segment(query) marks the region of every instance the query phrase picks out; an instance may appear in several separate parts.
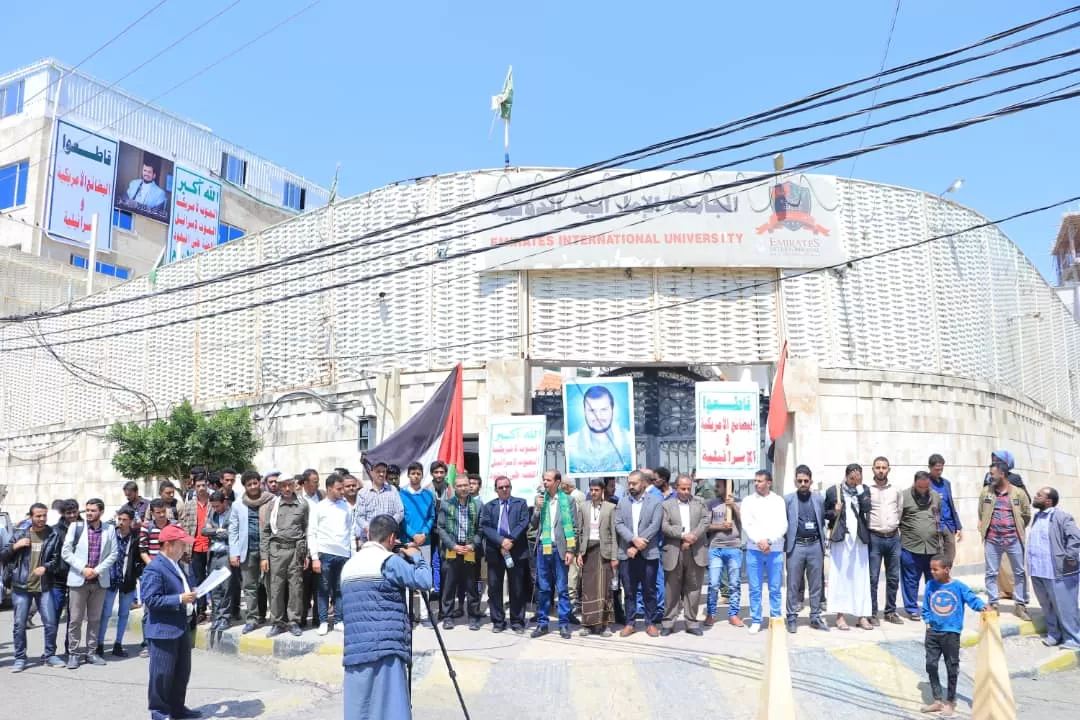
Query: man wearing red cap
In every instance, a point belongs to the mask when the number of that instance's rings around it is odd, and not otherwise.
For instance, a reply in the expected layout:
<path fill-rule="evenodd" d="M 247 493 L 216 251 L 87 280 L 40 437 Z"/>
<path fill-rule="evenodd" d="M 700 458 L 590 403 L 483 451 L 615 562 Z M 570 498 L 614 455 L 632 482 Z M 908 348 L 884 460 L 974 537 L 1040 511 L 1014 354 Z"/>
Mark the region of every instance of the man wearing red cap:
<path fill-rule="evenodd" d="M 151 720 L 181 720 L 199 718 L 201 714 L 186 707 L 186 694 L 191 668 L 191 638 L 189 632 L 196 597 L 193 580 L 177 563 L 194 542 L 194 538 L 190 536 L 178 525 L 168 525 L 160 531 L 161 550 L 145 570 L 141 579 L 141 597 L 146 610 L 144 633 L 150 649 L 148 698 Z"/>

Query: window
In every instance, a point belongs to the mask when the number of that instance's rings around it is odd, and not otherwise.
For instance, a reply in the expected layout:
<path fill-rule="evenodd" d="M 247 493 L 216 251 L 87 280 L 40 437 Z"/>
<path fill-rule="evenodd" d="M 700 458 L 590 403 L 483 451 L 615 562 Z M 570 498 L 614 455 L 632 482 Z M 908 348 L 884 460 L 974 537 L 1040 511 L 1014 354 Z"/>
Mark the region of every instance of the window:
<path fill-rule="evenodd" d="M 246 181 L 246 176 L 247 162 L 223 152 L 222 154 L 221 175 L 227 181 L 237 185 L 244 185 Z"/>
<path fill-rule="evenodd" d="M 120 267 L 97 261 L 95 264 L 97 273 L 122 280 L 127 280 L 130 276 L 130 270 L 125 268 Z M 88 264 L 87 258 L 72 254 L 70 257 L 71 264 L 75 267 L 82 269 L 86 269 Z"/>
<path fill-rule="evenodd" d="M 131 232 L 133 229 L 133 217 L 132 213 L 114 208 L 113 213 L 113 218 L 112 222 L 113 226 L 119 229 Z"/>
<path fill-rule="evenodd" d="M 26 205 L 27 184 L 29 161 L 23 161 L 9 166 L 0 167 L 0 210 Z"/>
<path fill-rule="evenodd" d="M 24 93 L 24 81 L 21 80 L 4 87 L 0 87 L 0 118 L 2 118 L 21 113 L 23 109 Z"/>
<path fill-rule="evenodd" d="M 241 229 L 219 221 L 218 230 L 218 245 L 224 244 L 231 241 L 239 238 L 245 235 L 245 231 Z"/>
<path fill-rule="evenodd" d="M 370 449 L 372 441 L 374 438 L 376 421 L 374 417 L 366 417 L 358 419 L 358 451 L 364 452 Z"/>
<path fill-rule="evenodd" d="M 293 183 L 285 182 L 284 185 L 283 206 L 289 208 L 299 211 L 304 210 L 306 203 L 306 190 Z"/>

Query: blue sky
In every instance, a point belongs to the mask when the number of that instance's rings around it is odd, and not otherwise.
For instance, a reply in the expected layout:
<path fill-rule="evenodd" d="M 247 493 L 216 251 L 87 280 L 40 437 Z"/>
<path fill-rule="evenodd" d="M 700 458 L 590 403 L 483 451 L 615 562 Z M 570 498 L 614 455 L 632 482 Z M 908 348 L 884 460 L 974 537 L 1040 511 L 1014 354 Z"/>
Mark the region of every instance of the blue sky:
<path fill-rule="evenodd" d="M 512 160 L 519 165 L 575 166 L 746 115 L 878 70 L 894 5 L 894 0 L 838 0 L 824 4 L 779 0 L 770 3 L 601 1 L 364 3 L 346 0 L 324 0 L 304 15 L 164 99 L 159 104 L 326 186 L 340 161 L 342 193 L 351 195 L 398 179 L 502 164 L 501 133 L 490 135 L 489 96 L 499 90 L 508 64 L 515 65 L 515 91 Z M 967 183 L 953 199 L 992 218 L 1077 194 L 1075 140 L 1076 100 L 860 158 L 854 176 L 937 192 L 961 176 Z M 102 4 L 56 0 L 46 3 L 15 2 L 5 10 L 0 69 L 10 70 L 49 55 L 74 65 L 153 3 L 149 0 Z M 906 0 L 902 4 L 888 61 L 889 67 L 958 46 L 1066 6 L 1065 2 L 988 0 Z M 311 0 L 245 0 L 121 85 L 138 96 L 150 98 L 307 4 Z M 171 1 L 83 67 L 90 74 L 111 82 L 233 0 Z M 1004 227 L 1048 277 L 1051 273 L 1049 251 L 1062 211 L 1054 210 Z M 1021 100 L 1078 79 L 1073 78 L 867 134 L 867 144 Z M 1076 32 L 1005 55 L 996 63 L 1013 64 L 1076 46 Z M 788 165 L 855 147 L 857 137 L 788 154 Z M 992 60 L 912 85 L 912 92 L 991 68 Z M 1025 73 L 1023 79 L 1069 67 L 1074 58 Z M 852 172 L 851 160 L 821 171 L 846 176 Z M 905 93 L 893 88 L 880 94 L 881 101 Z M 985 88 L 1021 82 L 1020 74 L 1003 81 Z M 901 113 L 896 110 L 874 115 L 877 121 Z M 765 170 L 760 160 L 743 168 Z"/>

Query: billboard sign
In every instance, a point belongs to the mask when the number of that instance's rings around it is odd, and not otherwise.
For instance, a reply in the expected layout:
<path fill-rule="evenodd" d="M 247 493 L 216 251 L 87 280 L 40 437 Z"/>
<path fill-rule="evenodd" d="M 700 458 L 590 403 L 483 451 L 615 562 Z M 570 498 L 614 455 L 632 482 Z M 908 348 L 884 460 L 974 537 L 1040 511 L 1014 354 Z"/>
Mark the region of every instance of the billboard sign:
<path fill-rule="evenodd" d="M 141 215 L 156 221 L 168 224 L 170 219 L 174 164 L 169 160 L 126 143 L 120 143 L 117 165 L 117 179 L 115 197 L 115 208 Z"/>
<path fill-rule="evenodd" d="M 172 196 L 171 217 L 166 263 L 178 261 L 215 246 L 217 242 L 222 184 L 176 165 Z"/>
<path fill-rule="evenodd" d="M 735 479 L 753 478 L 756 471 L 762 468 L 759 406 L 760 392 L 758 384 L 753 382 L 697 382 L 695 386 L 696 406 L 695 421 L 696 425 L 697 475 L 704 477 Z"/>
<path fill-rule="evenodd" d="M 486 502 L 496 497 L 494 486 L 496 477 L 505 476 L 512 482 L 512 495 L 526 499 L 531 504 L 542 477 L 546 448 L 547 416 L 494 416 L 489 418 L 487 435 L 481 435 L 481 466 L 486 472 L 482 475 L 487 481 L 482 487 L 482 500 Z"/>
<path fill-rule="evenodd" d="M 107 251 L 111 249 L 112 207 L 118 149 L 117 142 L 62 120 L 57 120 L 54 158 L 49 191 L 49 210 L 45 225 L 47 233 L 85 247 L 89 247 L 91 236 L 91 218 L 96 213 L 99 217 L 97 244 L 98 250 Z"/>
<path fill-rule="evenodd" d="M 732 187 L 754 176 L 735 172 L 709 172 L 697 175 L 660 171 L 642 172 L 593 172 L 494 202 L 491 212 L 479 220 L 478 243 L 495 249 L 477 255 L 485 270 L 659 267 L 735 267 L 814 268 L 848 260 L 843 247 L 835 177 L 795 174 L 780 181 L 768 179 Z M 475 196 L 480 199 L 562 175 L 561 171 L 512 171 L 480 174 L 475 177 Z M 524 236 L 531 239 L 509 245 Z"/>

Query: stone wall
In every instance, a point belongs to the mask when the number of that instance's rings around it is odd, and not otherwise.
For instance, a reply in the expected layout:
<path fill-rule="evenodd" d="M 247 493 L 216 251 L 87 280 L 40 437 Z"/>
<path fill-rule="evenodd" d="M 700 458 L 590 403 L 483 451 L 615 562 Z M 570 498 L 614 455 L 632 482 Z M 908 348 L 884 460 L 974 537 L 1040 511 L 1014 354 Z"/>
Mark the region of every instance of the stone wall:
<path fill-rule="evenodd" d="M 1061 493 L 1061 507 L 1080 515 L 1080 427 L 1010 390 L 987 383 L 921 373 L 819 368 L 813 361 L 791 360 L 784 378 L 791 422 L 777 452 L 777 478 L 790 491 L 795 464 L 805 463 L 814 470 L 814 479 L 822 489 L 842 481 L 845 465 L 856 462 L 864 466 L 864 481 L 872 482 L 872 460 L 881 454 L 891 461 L 890 481 L 902 488 L 910 486 L 915 471 L 925 469 L 930 454 L 939 453 L 946 458 L 945 475 L 953 484 L 965 533 L 956 557 L 959 565 L 981 563 L 982 549 L 977 533 L 977 499 L 994 449 L 1010 450 L 1031 494 L 1043 485 L 1052 485 Z"/>

